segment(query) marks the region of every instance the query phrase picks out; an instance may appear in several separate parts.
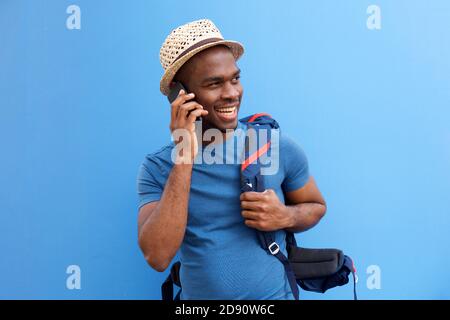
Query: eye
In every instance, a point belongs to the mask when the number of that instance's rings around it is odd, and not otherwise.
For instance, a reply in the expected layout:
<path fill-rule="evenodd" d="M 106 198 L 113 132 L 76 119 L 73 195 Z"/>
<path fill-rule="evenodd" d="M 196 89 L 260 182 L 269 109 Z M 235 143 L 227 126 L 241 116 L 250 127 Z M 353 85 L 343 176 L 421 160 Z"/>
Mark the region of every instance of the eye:
<path fill-rule="evenodd" d="M 220 82 L 213 82 L 209 84 L 208 83 L 208 87 L 212 87 L 216 86 L 220 84 Z"/>
<path fill-rule="evenodd" d="M 237 76 L 232 79 L 233 82 L 238 82 L 240 78 L 240 75 Z"/>

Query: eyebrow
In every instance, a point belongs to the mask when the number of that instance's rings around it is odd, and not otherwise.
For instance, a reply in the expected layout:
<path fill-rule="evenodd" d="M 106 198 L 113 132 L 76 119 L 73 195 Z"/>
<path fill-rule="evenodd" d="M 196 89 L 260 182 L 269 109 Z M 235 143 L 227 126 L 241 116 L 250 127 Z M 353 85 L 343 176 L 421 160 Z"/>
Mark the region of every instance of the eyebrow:
<path fill-rule="evenodd" d="M 212 76 L 214 77 L 209 77 L 203 80 L 202 83 L 203 84 L 205 84 L 211 82 L 218 82 L 223 81 L 224 78 L 220 76 Z M 241 70 L 239 69 L 233 73 L 233 77 L 234 77 L 240 74 Z"/>

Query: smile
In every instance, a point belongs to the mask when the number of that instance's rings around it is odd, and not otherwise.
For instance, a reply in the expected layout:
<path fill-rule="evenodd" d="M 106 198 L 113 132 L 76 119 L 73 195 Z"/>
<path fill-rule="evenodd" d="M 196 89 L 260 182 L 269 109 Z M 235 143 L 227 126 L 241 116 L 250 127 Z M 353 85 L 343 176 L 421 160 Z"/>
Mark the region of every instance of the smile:
<path fill-rule="evenodd" d="M 237 117 L 237 106 L 229 106 L 227 107 L 215 108 L 215 111 L 218 117 L 223 121 L 234 121 Z"/>
<path fill-rule="evenodd" d="M 215 110 L 220 113 L 229 114 L 233 113 L 236 109 L 236 107 L 227 107 L 223 108 L 217 109 Z"/>

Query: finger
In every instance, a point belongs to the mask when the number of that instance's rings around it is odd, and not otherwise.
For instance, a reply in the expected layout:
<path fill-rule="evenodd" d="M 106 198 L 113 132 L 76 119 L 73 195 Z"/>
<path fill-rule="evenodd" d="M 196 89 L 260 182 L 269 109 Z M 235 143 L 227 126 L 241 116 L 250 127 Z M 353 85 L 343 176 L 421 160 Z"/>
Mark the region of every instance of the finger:
<path fill-rule="evenodd" d="M 196 121 L 197 116 L 198 117 L 205 116 L 209 113 L 208 112 L 207 110 L 200 109 L 196 109 L 189 114 L 188 118 L 188 122 L 192 122 Z"/>
<path fill-rule="evenodd" d="M 195 94 L 194 93 L 186 94 L 184 90 L 180 90 L 180 91 L 177 97 L 171 104 L 171 116 L 173 120 L 174 120 L 178 112 L 180 106 L 186 102 L 194 98 L 195 96 Z"/>
<path fill-rule="evenodd" d="M 247 191 L 249 192 L 245 192 L 240 195 L 240 200 L 251 201 L 259 201 L 263 199 L 265 195 L 261 192 Z"/>
<path fill-rule="evenodd" d="M 171 103 L 171 114 L 172 122 L 175 119 L 179 105 L 178 102 L 181 100 L 177 100 L 181 95 L 185 93 L 184 90 L 180 90 L 178 94 L 176 99 Z M 175 103 L 176 101 L 177 103 Z"/>
<path fill-rule="evenodd" d="M 248 227 L 256 229 L 259 229 L 259 224 L 256 220 L 252 220 L 248 219 L 243 222 L 248 226 Z"/>
<path fill-rule="evenodd" d="M 258 220 L 259 216 L 259 214 L 255 212 L 247 210 L 243 210 L 242 212 L 241 210 L 241 214 L 245 219 L 254 220 Z"/>
<path fill-rule="evenodd" d="M 183 90 L 180 90 L 180 91 L 177 97 L 172 103 L 172 105 L 181 105 L 187 101 L 188 101 L 194 98 L 195 96 L 195 94 L 193 93 L 187 93 Z"/>
<path fill-rule="evenodd" d="M 195 101 L 191 101 L 191 102 L 184 103 L 184 104 L 180 106 L 177 116 L 178 117 L 182 117 L 180 118 L 186 119 L 188 115 L 188 113 L 196 109 L 203 109 L 203 106 L 199 104 Z"/>
<path fill-rule="evenodd" d="M 258 203 L 260 202 L 254 201 L 247 201 L 243 200 L 245 201 L 241 201 L 241 207 L 242 209 L 251 210 L 258 210 Z"/>

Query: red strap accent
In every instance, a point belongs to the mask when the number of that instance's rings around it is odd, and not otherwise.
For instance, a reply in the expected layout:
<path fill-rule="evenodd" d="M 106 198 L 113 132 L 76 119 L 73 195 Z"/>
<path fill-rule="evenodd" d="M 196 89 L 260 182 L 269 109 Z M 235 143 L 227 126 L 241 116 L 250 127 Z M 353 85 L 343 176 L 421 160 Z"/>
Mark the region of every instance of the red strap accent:
<path fill-rule="evenodd" d="M 268 151 L 268 150 L 270 146 L 270 141 L 263 146 L 251 155 L 245 160 L 241 167 L 241 170 L 244 171 L 249 165 L 255 161 L 261 156 Z"/>
<path fill-rule="evenodd" d="M 263 116 L 267 116 L 271 118 L 271 116 L 269 114 L 265 113 L 256 113 L 258 114 L 254 114 L 248 121 L 248 122 L 252 122 L 259 117 Z"/>

